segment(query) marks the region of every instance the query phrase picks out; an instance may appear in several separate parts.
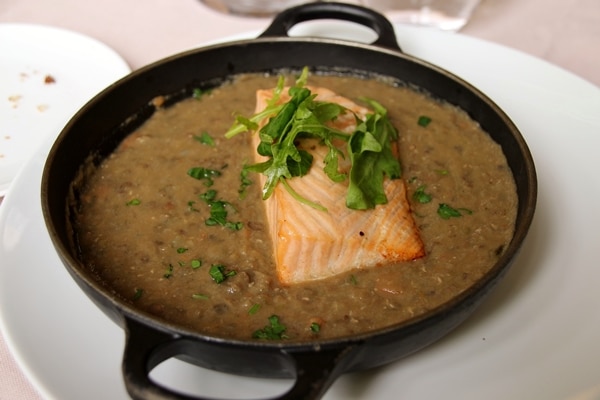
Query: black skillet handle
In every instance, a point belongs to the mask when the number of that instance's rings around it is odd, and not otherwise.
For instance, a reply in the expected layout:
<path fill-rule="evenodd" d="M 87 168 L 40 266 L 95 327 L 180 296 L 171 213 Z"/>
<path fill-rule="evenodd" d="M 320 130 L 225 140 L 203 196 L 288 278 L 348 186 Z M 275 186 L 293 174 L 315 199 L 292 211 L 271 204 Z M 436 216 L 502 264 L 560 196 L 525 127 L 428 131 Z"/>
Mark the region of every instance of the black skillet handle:
<path fill-rule="evenodd" d="M 304 4 L 284 10 L 275 17 L 271 24 L 259 37 L 275 37 L 288 36 L 288 31 L 295 25 L 301 22 L 320 19 L 328 19 L 343 20 L 357 23 L 370 28 L 379 36 L 372 44 L 382 47 L 402 51 L 397 41 L 393 26 L 387 18 L 381 14 L 371 9 L 351 4 L 325 1 L 318 1 Z"/>
<path fill-rule="evenodd" d="M 135 400 L 209 400 L 209 398 L 191 396 L 176 392 L 160 385 L 150 379 L 149 375 L 153 368 L 168 359 L 185 353 L 185 340 L 177 336 L 151 328 L 127 317 L 125 327 L 127 334 L 122 369 L 125 385 L 128 393 Z M 294 365 L 296 379 L 293 386 L 286 392 L 268 400 L 283 400 L 320 399 L 339 376 L 346 372 L 350 363 L 356 354 L 355 350 L 360 345 L 352 344 L 338 348 L 307 353 L 300 352 L 296 353 L 281 351 L 281 357 L 288 359 L 290 364 Z"/>

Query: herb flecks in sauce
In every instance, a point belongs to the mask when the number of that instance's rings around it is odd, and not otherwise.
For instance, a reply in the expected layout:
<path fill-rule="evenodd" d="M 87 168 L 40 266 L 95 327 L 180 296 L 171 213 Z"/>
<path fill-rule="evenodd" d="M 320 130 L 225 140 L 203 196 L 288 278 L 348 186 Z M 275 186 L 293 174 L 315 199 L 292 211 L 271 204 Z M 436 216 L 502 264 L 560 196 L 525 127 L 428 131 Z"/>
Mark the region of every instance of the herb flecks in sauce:
<path fill-rule="evenodd" d="M 251 336 L 256 339 L 273 340 L 279 340 L 288 338 L 285 334 L 287 327 L 281 323 L 279 318 L 277 315 L 273 315 L 268 318 L 269 324 L 263 328 L 255 331 Z"/>
<path fill-rule="evenodd" d="M 172 264 L 169 264 L 167 269 L 165 273 L 164 272 L 163 277 L 167 279 L 171 278 L 173 274 L 174 268 Z"/>
<path fill-rule="evenodd" d="M 144 292 L 143 289 L 137 288 L 136 287 L 133 297 L 133 301 L 135 301 L 139 300 L 142 296 Z"/>
<path fill-rule="evenodd" d="M 413 199 L 419 203 L 424 204 L 428 203 L 432 200 L 432 196 L 428 193 L 425 191 L 426 185 L 422 185 L 417 188 L 413 194 Z"/>
<path fill-rule="evenodd" d="M 126 203 L 127 206 L 136 206 L 141 204 L 141 201 L 139 199 L 135 198 L 133 199 L 132 199 L 127 202 Z"/>
<path fill-rule="evenodd" d="M 227 219 L 228 215 L 227 207 L 234 208 L 229 202 L 221 200 L 215 200 L 217 192 L 214 190 L 210 190 L 199 196 L 200 198 L 206 202 L 210 209 L 210 217 L 205 220 L 206 225 L 211 226 L 219 225 L 237 231 L 243 228 L 242 222 L 232 222 Z"/>
<path fill-rule="evenodd" d="M 199 212 L 200 210 L 196 208 L 195 207 L 196 202 L 194 201 L 189 201 L 187 202 L 188 210 L 194 212 Z"/>
<path fill-rule="evenodd" d="M 240 199 L 244 199 L 246 197 L 247 193 L 247 189 L 253 182 L 248 176 L 249 172 L 245 165 L 241 170 L 240 175 L 240 186 L 238 190 L 239 197 Z"/>
<path fill-rule="evenodd" d="M 313 322 L 310 326 L 310 330 L 314 333 L 319 333 L 321 329 L 321 327 L 319 323 Z"/>
<path fill-rule="evenodd" d="M 259 303 L 256 303 L 252 305 L 248 311 L 249 316 L 250 315 L 253 315 L 257 313 L 260 310 L 261 306 Z"/>
<path fill-rule="evenodd" d="M 210 266 L 209 274 L 214 281 L 218 284 L 222 283 L 228 278 L 236 275 L 236 272 L 232 270 L 227 270 L 224 265 L 218 264 L 214 264 Z"/>
<path fill-rule="evenodd" d="M 471 210 L 464 208 L 455 208 L 445 203 L 440 203 L 437 212 L 440 217 L 444 219 L 448 219 L 452 218 L 461 217 L 463 213 L 468 214 L 472 214 Z"/>
<path fill-rule="evenodd" d="M 199 88 L 195 88 L 192 93 L 192 97 L 197 100 L 199 100 L 201 99 L 206 95 L 210 94 L 211 91 L 209 90 L 203 90 Z"/>
<path fill-rule="evenodd" d="M 432 121 L 433 120 L 429 117 L 424 115 L 420 115 L 418 119 L 417 124 L 422 127 L 427 127 Z"/>
<path fill-rule="evenodd" d="M 221 172 L 218 170 L 201 167 L 194 167 L 187 170 L 187 174 L 191 177 L 198 180 L 205 180 L 205 185 L 211 187 L 214 183 L 213 178 L 220 176 Z"/>
<path fill-rule="evenodd" d="M 215 146 L 215 142 L 213 138 L 205 131 L 204 131 L 199 135 L 194 135 L 193 137 L 194 139 L 202 144 L 210 146 Z"/>
<path fill-rule="evenodd" d="M 209 204 L 210 210 L 210 217 L 206 219 L 205 223 L 210 226 L 219 225 L 226 227 L 232 230 L 239 230 L 243 227 L 241 222 L 232 222 L 227 220 L 228 211 L 227 211 L 226 207 L 230 206 L 230 203 L 223 201 L 214 201 Z"/>

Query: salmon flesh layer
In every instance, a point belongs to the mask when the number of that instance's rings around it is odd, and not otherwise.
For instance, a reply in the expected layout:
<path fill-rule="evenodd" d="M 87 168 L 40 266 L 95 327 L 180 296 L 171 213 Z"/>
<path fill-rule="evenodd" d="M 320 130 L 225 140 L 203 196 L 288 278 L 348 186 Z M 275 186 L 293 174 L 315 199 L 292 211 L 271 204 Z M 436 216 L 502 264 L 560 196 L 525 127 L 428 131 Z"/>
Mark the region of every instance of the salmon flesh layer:
<path fill-rule="evenodd" d="M 369 210 L 354 210 L 346 207 L 347 182 L 337 183 L 328 178 L 323 169 L 323 160 L 327 152 L 327 147 L 307 140 L 306 148 L 313 156 L 313 166 L 305 177 L 288 180 L 290 186 L 300 195 L 325 207 L 327 211 L 317 210 L 294 199 L 282 185 L 277 185 L 273 193 L 265 202 L 269 230 L 273 243 L 278 279 L 284 284 L 293 284 L 330 277 L 356 268 L 368 268 L 396 262 L 412 260 L 424 256 L 424 247 L 413 219 L 407 199 L 405 183 L 402 179 L 385 180 L 384 185 L 388 203 Z M 327 89 L 308 86 L 312 93 L 317 95 L 316 100 L 337 103 L 350 110 L 362 119 L 371 111 Z M 332 127 L 351 133 L 357 127 L 354 115 L 349 112 L 332 121 Z M 262 112 L 273 95 L 273 90 L 258 90 L 257 95 L 256 112 Z M 341 171 L 346 173 L 351 165 L 343 159 L 340 164 Z M 253 146 L 259 145 L 258 134 L 253 133 Z M 265 158 L 256 153 L 255 162 L 264 162 Z M 290 98 L 282 93 L 280 101 L 285 102 Z M 265 184 L 265 176 L 261 174 L 261 185 Z"/>

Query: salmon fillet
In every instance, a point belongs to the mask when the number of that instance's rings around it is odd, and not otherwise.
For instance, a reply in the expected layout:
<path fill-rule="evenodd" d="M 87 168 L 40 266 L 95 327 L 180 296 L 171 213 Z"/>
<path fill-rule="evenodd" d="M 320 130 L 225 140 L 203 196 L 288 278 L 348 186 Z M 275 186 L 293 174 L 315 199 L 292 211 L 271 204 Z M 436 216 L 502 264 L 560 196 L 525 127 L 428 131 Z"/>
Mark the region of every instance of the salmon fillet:
<path fill-rule="evenodd" d="M 413 219 L 407 199 L 405 183 L 402 179 L 384 180 L 384 188 L 389 203 L 367 210 L 354 210 L 346 207 L 347 182 L 337 183 L 328 178 L 323 169 L 323 161 L 328 149 L 315 141 L 307 141 L 301 145 L 313 155 L 313 166 L 305 177 L 288 180 L 291 187 L 303 197 L 321 204 L 328 211 L 320 211 L 301 203 L 290 195 L 282 185 L 277 185 L 273 193 L 265 202 L 269 231 L 273 242 L 278 279 L 284 284 L 294 284 L 327 278 L 356 268 L 368 268 L 391 263 L 416 259 L 425 255 L 424 247 Z M 337 103 L 352 111 L 362 120 L 371 111 L 327 89 L 317 87 L 308 87 L 318 100 Z M 332 122 L 333 127 L 351 133 L 356 129 L 356 121 L 353 113 L 345 113 Z M 258 90 L 256 97 L 256 112 L 262 112 L 273 95 L 273 90 Z M 343 173 L 349 170 L 350 164 L 347 160 L 340 160 L 339 168 Z M 281 94 L 280 102 L 288 102 L 287 90 Z M 255 162 L 262 162 L 266 159 L 256 153 Z M 260 142 L 258 135 L 253 134 L 254 147 Z M 261 185 L 265 184 L 265 176 L 261 174 Z"/>

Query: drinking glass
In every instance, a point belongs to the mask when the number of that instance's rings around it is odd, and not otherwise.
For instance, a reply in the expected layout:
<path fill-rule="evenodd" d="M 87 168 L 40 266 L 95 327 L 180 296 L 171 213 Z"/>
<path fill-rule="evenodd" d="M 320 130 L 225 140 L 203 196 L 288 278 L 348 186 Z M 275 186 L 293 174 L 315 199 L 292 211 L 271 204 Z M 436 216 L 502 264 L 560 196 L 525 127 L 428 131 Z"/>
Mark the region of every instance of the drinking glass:
<path fill-rule="evenodd" d="M 200 0 L 206 5 L 221 12 L 243 16 L 264 17 L 271 16 L 288 8 L 307 2 L 307 0 Z"/>
<path fill-rule="evenodd" d="M 449 31 L 457 31 L 463 27 L 468 21 L 472 13 L 479 3 L 479 0 L 362 0 L 363 5 L 372 8 L 386 15 L 393 23 L 399 23 L 431 27 Z"/>

